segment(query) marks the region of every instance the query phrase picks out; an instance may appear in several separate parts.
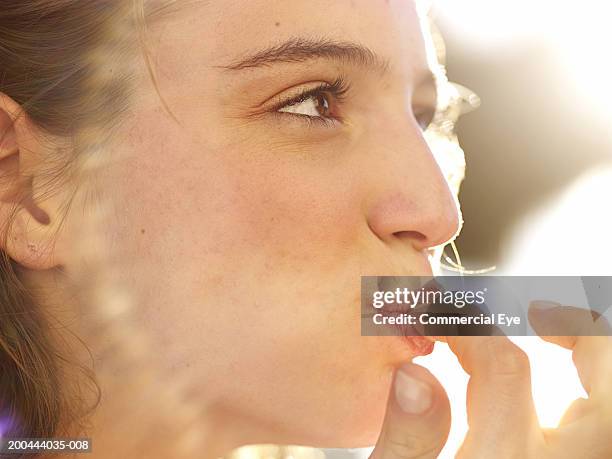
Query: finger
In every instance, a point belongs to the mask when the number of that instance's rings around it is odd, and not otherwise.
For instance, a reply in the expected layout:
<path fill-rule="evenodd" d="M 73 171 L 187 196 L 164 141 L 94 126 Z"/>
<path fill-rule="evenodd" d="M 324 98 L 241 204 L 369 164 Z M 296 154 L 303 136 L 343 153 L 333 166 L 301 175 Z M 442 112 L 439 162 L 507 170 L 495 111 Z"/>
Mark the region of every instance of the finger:
<path fill-rule="evenodd" d="M 428 459 L 437 457 L 446 442 L 450 428 L 450 405 L 446 393 L 438 381 L 427 369 L 412 363 L 402 365 L 396 372 L 387 405 L 387 410 L 382 430 L 377 443 L 371 455 L 371 459 Z"/>
<path fill-rule="evenodd" d="M 547 336 L 549 341 L 569 349 L 574 347 L 575 338 L 579 336 L 591 336 L 598 339 L 595 341 L 604 341 L 612 334 L 612 330 L 606 318 L 595 311 L 569 306 L 565 306 L 558 303 L 546 301 L 531 301 L 529 311 L 529 321 L 540 336 Z"/>
<path fill-rule="evenodd" d="M 582 384 L 591 397 L 609 399 L 609 388 L 612 381 L 612 339 L 609 335 L 610 329 L 603 316 L 594 322 L 591 311 L 583 309 L 543 302 L 532 302 L 529 312 L 529 319 L 535 331 L 545 340 L 563 347 L 572 350 L 572 357 L 577 369 Z M 554 336 L 562 332 L 565 336 Z"/>
<path fill-rule="evenodd" d="M 558 428 L 546 430 L 545 434 L 550 458 L 578 458 L 607 459 L 612 457 L 612 441 L 610 441 L 610 434 L 612 427 L 610 416 L 605 414 L 601 410 L 593 409 L 591 400 L 578 399 L 566 414 Z"/>
<path fill-rule="evenodd" d="M 446 340 L 451 350 L 458 358 L 461 365 L 470 376 L 467 398 L 467 408 L 469 429 L 459 455 L 470 458 L 513 457 L 524 457 L 525 452 L 543 445 L 544 441 L 538 422 L 532 398 L 529 360 L 524 352 L 505 336 L 447 336 Z"/>

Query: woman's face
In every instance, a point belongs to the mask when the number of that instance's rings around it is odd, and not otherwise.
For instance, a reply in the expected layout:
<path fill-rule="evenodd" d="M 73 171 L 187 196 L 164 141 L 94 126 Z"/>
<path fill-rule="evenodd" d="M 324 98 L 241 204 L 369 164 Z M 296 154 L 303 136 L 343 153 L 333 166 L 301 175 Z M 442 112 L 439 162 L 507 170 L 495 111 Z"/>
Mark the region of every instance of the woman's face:
<path fill-rule="evenodd" d="M 186 3 L 149 26 L 150 50 L 159 93 L 176 119 L 167 114 L 144 68 L 131 111 L 121 126 L 97 180 L 111 204 L 98 232 L 107 242 L 103 266 L 130 289 L 130 311 L 149 346 L 147 357 L 160 375 L 184 382 L 182 396 L 211 410 L 221 421 L 250 422 L 259 430 L 247 441 L 274 441 L 330 446 L 359 446 L 374 443 L 382 421 L 392 368 L 415 355 L 410 343 L 394 337 L 360 337 L 360 275 L 428 275 L 428 249 L 448 241 L 458 230 L 458 212 L 449 188 L 421 133 L 435 107 L 435 88 L 427 63 L 424 41 L 414 2 L 406 0 L 223 0 Z M 66 271 L 76 272 L 92 260 L 75 251 L 65 259 Z M 82 227 L 79 213 L 64 241 L 67 253 Z"/>

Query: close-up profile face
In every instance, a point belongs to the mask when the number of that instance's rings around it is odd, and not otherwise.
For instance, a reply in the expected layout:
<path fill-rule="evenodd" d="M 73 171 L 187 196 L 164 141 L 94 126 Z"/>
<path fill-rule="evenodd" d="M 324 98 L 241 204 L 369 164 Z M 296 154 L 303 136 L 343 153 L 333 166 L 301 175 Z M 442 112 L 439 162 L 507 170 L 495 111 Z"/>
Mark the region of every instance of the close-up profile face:
<path fill-rule="evenodd" d="M 586 23 L 608 7 L 594 0 L 582 9 L 548 2 L 418 0 L 0 0 L 0 457 L 72 457 L 87 452 L 91 458 L 331 459 L 540 458 L 612 457 L 610 383 L 612 376 L 612 276 L 605 276 L 607 254 L 572 243 L 578 228 L 596 228 L 587 237 L 592 247 L 605 247 L 610 221 L 601 218 L 611 170 L 602 168 L 608 124 L 589 112 L 599 106 L 609 109 L 604 90 L 570 69 L 605 67 L 593 29 L 607 34 L 607 28 L 585 27 L 567 40 L 567 23 Z M 576 51 L 598 57 L 582 67 L 573 60 Z"/>
<path fill-rule="evenodd" d="M 431 274 L 428 249 L 448 241 L 458 230 L 458 214 L 454 198 L 422 134 L 436 109 L 436 93 L 416 5 L 411 1 L 338 0 L 334 1 L 238 1 L 186 2 L 148 27 L 150 59 L 156 69 L 157 92 L 143 65 L 131 107 L 102 163 L 98 184 L 111 206 L 96 229 L 108 249 L 102 269 L 112 270 L 128 288 L 135 324 L 148 341 L 150 363 L 160 376 L 186 380 L 185 396 L 190 404 L 213 405 L 221 419 L 255 420 L 265 438 L 334 446 L 364 446 L 374 441 L 380 429 L 393 366 L 419 352 L 408 341 L 359 337 L 359 276 L 370 274 Z M 78 232 L 87 216 L 74 211 L 56 247 L 65 252 L 67 273 L 80 270 L 88 257 L 72 250 L 74 238 L 89 237 Z M 160 95 L 175 119 L 162 108 Z"/>
<path fill-rule="evenodd" d="M 376 441 L 383 419 L 393 368 L 430 347 L 421 340 L 359 336 L 360 275 L 431 275 L 430 250 L 447 242 L 459 231 L 457 202 L 422 134 L 436 111 L 436 83 L 426 49 L 426 32 L 415 2 L 406 0 L 266 0 L 228 1 L 179 2 L 165 11 L 163 6 L 147 23 L 142 42 L 146 57 L 136 54 L 133 62 L 103 62 L 100 72 L 130 72 L 135 92 L 107 144 L 70 179 L 82 183 L 55 237 L 50 267 L 62 267 L 61 279 L 74 289 L 73 310 L 63 307 L 59 313 L 78 330 L 94 331 L 86 342 L 101 370 L 120 355 L 127 373 L 146 370 L 147 397 L 172 392 L 178 403 L 213 414 L 210 420 L 220 430 L 231 424 L 250 425 L 235 442 L 282 442 L 342 447 L 366 446 Z M 61 193 L 39 204 L 51 216 L 63 197 Z M 39 268 L 23 275 L 33 284 L 50 282 Z M 136 343 L 142 347 L 140 353 L 123 349 Z"/>

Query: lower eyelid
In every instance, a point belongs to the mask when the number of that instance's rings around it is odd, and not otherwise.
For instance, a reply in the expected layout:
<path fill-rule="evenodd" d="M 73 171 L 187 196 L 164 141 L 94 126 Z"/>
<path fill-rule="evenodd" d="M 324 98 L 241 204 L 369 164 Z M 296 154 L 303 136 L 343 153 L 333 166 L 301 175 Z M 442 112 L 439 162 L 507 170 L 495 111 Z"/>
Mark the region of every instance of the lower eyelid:
<path fill-rule="evenodd" d="M 333 118 L 316 117 L 287 112 L 274 111 L 273 113 L 276 117 L 280 117 L 282 121 L 298 122 L 309 127 L 316 127 L 331 128 L 341 124 L 340 120 Z"/>

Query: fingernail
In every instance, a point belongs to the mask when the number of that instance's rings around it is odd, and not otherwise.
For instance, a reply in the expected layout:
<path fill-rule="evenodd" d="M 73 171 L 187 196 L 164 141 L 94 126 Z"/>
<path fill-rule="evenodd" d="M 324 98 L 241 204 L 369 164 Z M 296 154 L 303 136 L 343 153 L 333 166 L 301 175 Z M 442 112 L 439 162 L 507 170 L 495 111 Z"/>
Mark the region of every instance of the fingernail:
<path fill-rule="evenodd" d="M 537 309 L 541 311 L 548 311 L 561 306 L 559 303 L 554 302 L 550 301 L 538 300 L 536 301 L 532 301 L 531 303 L 531 307 Z"/>
<path fill-rule="evenodd" d="M 427 411 L 430 407 L 432 403 L 432 391 L 429 385 L 407 373 L 400 368 L 396 371 L 395 380 L 395 395 L 397 403 L 404 412 L 411 414 L 421 414 Z"/>

